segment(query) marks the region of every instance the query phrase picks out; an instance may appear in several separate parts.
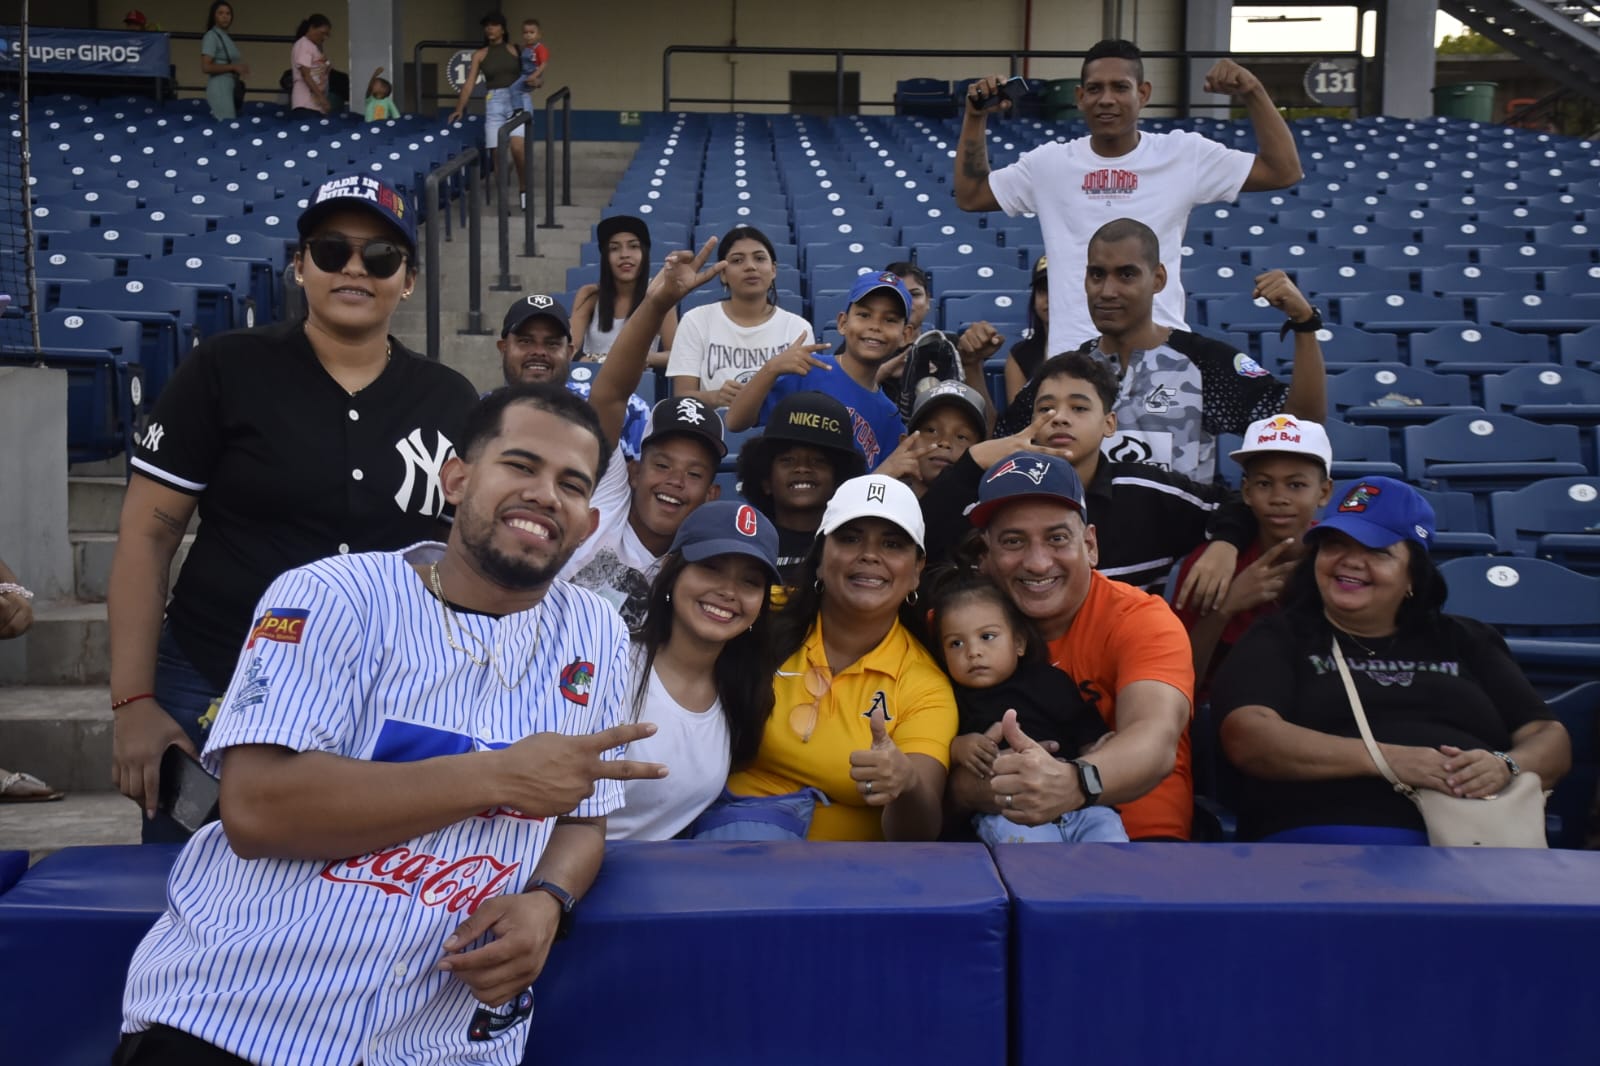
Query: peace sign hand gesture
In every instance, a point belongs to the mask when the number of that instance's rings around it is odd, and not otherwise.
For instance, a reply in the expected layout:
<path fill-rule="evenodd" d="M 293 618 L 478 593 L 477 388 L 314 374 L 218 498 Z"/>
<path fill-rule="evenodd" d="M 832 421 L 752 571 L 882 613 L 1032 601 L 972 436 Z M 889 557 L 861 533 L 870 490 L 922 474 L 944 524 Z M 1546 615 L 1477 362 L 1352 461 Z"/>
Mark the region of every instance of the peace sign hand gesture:
<path fill-rule="evenodd" d="M 717 237 L 710 237 L 697 254 L 684 250 L 674 251 L 667 255 L 661 268 L 650 282 L 646 292 L 646 298 L 671 306 L 675 305 L 691 292 L 723 273 L 726 267 L 726 261 L 719 261 L 708 269 L 705 264 L 717 242 Z"/>

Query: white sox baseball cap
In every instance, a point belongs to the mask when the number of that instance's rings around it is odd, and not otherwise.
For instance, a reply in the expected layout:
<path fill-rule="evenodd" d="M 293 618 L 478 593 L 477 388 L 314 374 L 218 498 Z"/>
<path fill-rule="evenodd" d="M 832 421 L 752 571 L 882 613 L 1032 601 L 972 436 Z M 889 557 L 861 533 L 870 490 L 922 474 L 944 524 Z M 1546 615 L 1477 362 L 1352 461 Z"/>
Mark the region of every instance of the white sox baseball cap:
<path fill-rule="evenodd" d="M 1252 423 L 1244 436 L 1242 447 L 1230 453 L 1230 458 L 1241 465 L 1252 455 L 1264 453 L 1283 453 L 1303 455 L 1317 460 L 1322 464 L 1325 477 L 1331 476 L 1332 452 L 1328 436 L 1322 424 L 1286 414 L 1278 414 Z"/>

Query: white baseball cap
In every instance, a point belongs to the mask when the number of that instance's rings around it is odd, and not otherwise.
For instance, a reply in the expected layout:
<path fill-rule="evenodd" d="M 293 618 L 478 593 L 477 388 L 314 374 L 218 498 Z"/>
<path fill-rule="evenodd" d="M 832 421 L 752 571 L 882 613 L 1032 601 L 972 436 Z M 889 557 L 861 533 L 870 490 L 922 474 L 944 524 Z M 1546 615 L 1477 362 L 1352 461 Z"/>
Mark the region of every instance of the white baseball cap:
<path fill-rule="evenodd" d="M 1331 476 L 1332 448 L 1326 431 L 1320 423 L 1302 419 L 1288 414 L 1277 414 L 1251 424 L 1244 436 L 1242 447 L 1230 453 L 1230 458 L 1242 465 L 1248 456 L 1263 453 L 1283 453 L 1304 455 L 1316 459 L 1322 464 L 1325 477 Z"/>
<path fill-rule="evenodd" d="M 911 537 L 919 550 L 924 549 L 925 526 L 919 502 L 913 491 L 902 482 L 883 475 L 869 474 L 849 479 L 839 486 L 826 507 L 819 529 L 819 535 L 829 535 L 848 522 L 863 518 L 878 518 L 897 525 Z"/>

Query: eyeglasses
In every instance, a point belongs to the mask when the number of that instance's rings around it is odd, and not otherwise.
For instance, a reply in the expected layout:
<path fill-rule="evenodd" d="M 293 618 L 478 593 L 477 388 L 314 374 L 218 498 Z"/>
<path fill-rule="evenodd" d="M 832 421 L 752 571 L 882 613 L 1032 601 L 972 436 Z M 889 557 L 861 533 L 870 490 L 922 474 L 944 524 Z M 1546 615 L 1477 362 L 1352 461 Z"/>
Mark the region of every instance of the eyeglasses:
<path fill-rule="evenodd" d="M 487 1041 L 531 1016 L 534 1008 L 534 998 L 531 988 L 522 992 L 504 1007 L 498 1009 L 479 1007 L 474 1011 L 468 1031 L 468 1040 L 475 1042 Z"/>
<path fill-rule="evenodd" d="M 310 239 L 305 243 L 311 259 L 318 269 L 326 273 L 338 273 L 348 264 L 353 251 L 359 249 L 363 267 L 370 276 L 381 279 L 392 277 L 406 261 L 407 253 L 401 245 L 386 239 L 360 240 L 338 235 L 329 235 Z"/>
<path fill-rule="evenodd" d="M 804 672 L 803 683 L 807 691 L 812 697 L 812 702 L 799 704 L 792 708 L 788 718 L 789 726 L 803 743 L 808 742 L 813 734 L 818 723 L 820 711 L 820 703 L 831 687 L 831 677 L 819 667 L 811 666 Z"/>

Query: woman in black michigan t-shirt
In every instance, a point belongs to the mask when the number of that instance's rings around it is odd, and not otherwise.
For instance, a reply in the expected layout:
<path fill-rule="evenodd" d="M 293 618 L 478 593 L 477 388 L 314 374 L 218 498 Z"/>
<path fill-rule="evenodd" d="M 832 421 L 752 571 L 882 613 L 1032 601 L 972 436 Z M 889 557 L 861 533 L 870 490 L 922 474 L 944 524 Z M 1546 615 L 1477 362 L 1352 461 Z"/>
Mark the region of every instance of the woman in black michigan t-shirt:
<path fill-rule="evenodd" d="M 1481 798 L 1504 789 L 1513 773 L 1533 771 L 1548 788 L 1570 767 L 1570 741 L 1516 665 L 1499 633 L 1475 620 L 1442 613 L 1445 585 L 1426 551 L 1435 529 L 1431 507 L 1404 482 L 1372 477 L 1350 488 L 1307 535 L 1311 553 L 1296 571 L 1286 598 L 1289 608 L 1252 626 L 1224 663 L 1213 686 L 1213 704 L 1222 720 L 1221 745 L 1241 776 L 1237 803 L 1241 838 L 1356 843 L 1427 843 L 1420 814 L 1380 774 L 1362 740 L 1331 651 L 1336 639 L 1349 666 L 1372 730 L 1398 777 L 1410 786 Z"/>
<path fill-rule="evenodd" d="M 476 402 L 476 392 L 461 374 L 406 349 L 389 336 L 390 316 L 415 283 L 415 210 L 394 187 L 361 174 L 321 185 L 298 222 L 301 244 L 294 263 L 306 296 L 307 318 L 209 338 L 188 355 L 157 401 L 147 430 L 136 443 L 108 591 L 115 778 L 118 789 L 150 811 L 156 806 L 160 760 L 169 744 L 198 751 L 242 646 L 250 639 L 296 640 L 297 603 L 265 604 L 276 620 L 255 617 L 257 601 L 276 577 L 287 570 L 338 553 L 391 550 L 446 535 L 440 471 Z M 196 510 L 202 520 L 169 604 L 165 601 L 170 565 Z M 145 824 L 145 841 L 180 840 L 187 836 L 166 818 Z"/>

